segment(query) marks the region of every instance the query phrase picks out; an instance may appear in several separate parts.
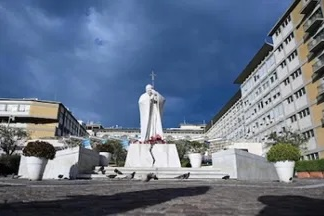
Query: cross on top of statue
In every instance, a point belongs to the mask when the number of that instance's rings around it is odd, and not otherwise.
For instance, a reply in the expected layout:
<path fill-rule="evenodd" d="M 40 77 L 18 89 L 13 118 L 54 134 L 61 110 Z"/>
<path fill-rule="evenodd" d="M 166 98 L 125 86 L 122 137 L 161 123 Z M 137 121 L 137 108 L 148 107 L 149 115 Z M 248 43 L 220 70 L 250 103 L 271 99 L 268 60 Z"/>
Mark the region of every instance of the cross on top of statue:
<path fill-rule="evenodd" d="M 150 75 L 152 80 L 152 86 L 154 86 L 154 80 L 155 76 L 158 76 L 154 73 L 153 69 Z"/>

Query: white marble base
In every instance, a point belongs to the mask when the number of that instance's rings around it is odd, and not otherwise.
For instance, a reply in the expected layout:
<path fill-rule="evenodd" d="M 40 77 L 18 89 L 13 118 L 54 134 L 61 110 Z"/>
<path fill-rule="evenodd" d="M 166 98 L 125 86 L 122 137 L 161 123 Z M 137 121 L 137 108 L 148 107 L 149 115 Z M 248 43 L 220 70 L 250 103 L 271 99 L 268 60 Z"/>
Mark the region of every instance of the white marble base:
<path fill-rule="evenodd" d="M 152 152 L 154 156 L 155 160 L 154 166 L 152 166 L 153 162 L 152 157 L 150 153 L 150 149 L 151 145 L 149 144 L 130 144 L 128 149 L 128 153 L 126 158 L 125 167 L 165 167 L 180 168 L 181 166 L 180 160 L 178 154 L 177 149 L 175 144 L 155 144 L 153 147 Z"/>
<path fill-rule="evenodd" d="M 76 147 L 57 151 L 54 160 L 48 160 L 47 164 L 44 171 L 43 179 L 58 179 L 58 175 L 63 175 L 63 178 L 68 178 L 75 179 L 79 173 L 91 173 L 94 166 L 99 165 L 99 154 L 92 150 L 81 147 Z M 21 157 L 18 174 L 23 178 L 28 178 L 28 174 L 26 164 L 26 157 L 21 154 Z"/>
<path fill-rule="evenodd" d="M 229 174 L 231 179 L 244 180 L 252 180 L 275 181 L 279 180 L 278 176 L 273 163 L 270 163 L 263 157 L 237 149 L 229 149 L 222 151 L 216 152 L 212 154 L 212 159 L 213 167 L 222 171 Z"/>

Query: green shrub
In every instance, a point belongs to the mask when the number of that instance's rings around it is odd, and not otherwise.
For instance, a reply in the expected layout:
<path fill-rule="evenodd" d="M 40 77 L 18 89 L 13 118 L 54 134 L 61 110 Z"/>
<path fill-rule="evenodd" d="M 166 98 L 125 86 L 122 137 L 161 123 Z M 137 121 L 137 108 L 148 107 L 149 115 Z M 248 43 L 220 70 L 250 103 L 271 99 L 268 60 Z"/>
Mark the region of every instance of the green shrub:
<path fill-rule="evenodd" d="M 181 167 L 191 167 L 190 161 L 189 158 L 183 158 L 181 161 Z"/>
<path fill-rule="evenodd" d="M 320 171 L 324 171 L 324 159 L 319 159 L 321 160 L 315 160 L 301 161 L 297 161 L 295 167 L 296 171 L 299 172 L 305 172 Z"/>
<path fill-rule="evenodd" d="M 98 152 L 108 152 L 112 154 L 114 153 L 114 147 L 112 145 L 106 144 L 97 144 L 95 148 Z"/>
<path fill-rule="evenodd" d="M 271 162 L 284 161 L 288 160 L 289 161 L 297 161 L 300 159 L 301 155 L 300 150 L 296 147 L 290 144 L 286 143 L 280 143 L 273 145 L 270 149 L 267 154 L 267 160 Z"/>
<path fill-rule="evenodd" d="M 53 145 L 47 142 L 36 140 L 38 141 L 29 142 L 26 147 L 24 147 L 23 151 L 23 155 L 26 156 L 32 156 L 42 158 L 50 159 L 50 160 L 54 159 L 56 152 L 56 151 Z"/>
<path fill-rule="evenodd" d="M 204 154 L 207 149 L 207 145 L 204 143 L 203 143 L 196 141 L 191 141 L 189 144 L 189 153 L 199 153 Z"/>
<path fill-rule="evenodd" d="M 20 161 L 21 156 L 16 154 L 14 155 L 1 155 L 0 158 L 0 175 L 16 174 L 18 174 L 19 167 Z"/>

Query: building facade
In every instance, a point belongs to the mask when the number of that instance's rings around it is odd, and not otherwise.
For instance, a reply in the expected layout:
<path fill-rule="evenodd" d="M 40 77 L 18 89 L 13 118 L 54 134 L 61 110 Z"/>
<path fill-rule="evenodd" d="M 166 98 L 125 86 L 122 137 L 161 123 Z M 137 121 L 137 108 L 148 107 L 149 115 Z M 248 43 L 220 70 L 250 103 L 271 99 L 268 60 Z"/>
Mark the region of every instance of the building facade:
<path fill-rule="evenodd" d="M 204 132 L 205 124 L 181 124 L 179 128 L 168 128 L 164 129 L 164 139 L 170 141 L 185 139 L 190 140 L 201 139 L 201 137 L 204 137 Z M 113 138 L 127 140 L 131 141 L 134 140 L 138 140 L 140 137 L 140 129 L 138 128 L 125 128 L 121 127 L 115 128 L 104 128 L 100 126 L 92 130 L 93 135 L 102 138 Z M 88 128 L 91 128 L 90 124 Z M 98 126 L 98 124 L 95 125 Z"/>
<path fill-rule="evenodd" d="M 244 119 L 243 104 L 241 96 L 241 91 L 239 90 L 212 120 L 206 127 L 206 136 L 212 140 L 216 138 L 221 138 L 227 140 L 240 140 L 244 139 L 245 131 Z"/>
<path fill-rule="evenodd" d="M 32 139 L 48 137 L 72 135 L 79 136 L 87 136 L 88 134 L 84 124 L 78 122 L 74 115 L 63 104 L 59 102 L 47 101 L 35 99 L 14 99 L 0 98 L 0 120 L 1 124 L 6 126 L 13 127 L 17 127 L 25 129 L 30 133 Z"/>
<path fill-rule="evenodd" d="M 269 34 L 273 39 L 274 53 L 277 64 L 281 66 L 279 71 L 286 77 L 281 87 L 286 92 L 284 104 L 285 108 L 285 112 L 289 115 L 289 119 L 286 119 L 286 123 L 300 129 L 306 137 L 310 138 L 307 155 L 309 159 L 324 158 L 324 151 L 323 104 L 324 83 L 323 76 L 323 51 L 324 39 L 323 8 L 324 0 L 295 0 L 271 30 Z"/>
<path fill-rule="evenodd" d="M 240 126 L 244 128 L 244 138 L 256 142 L 266 142 L 270 133 L 275 132 L 279 134 L 286 130 L 298 131 L 308 138 L 307 149 L 304 156 L 309 159 L 324 158 L 324 130 L 323 126 L 324 94 L 324 82 L 323 78 L 324 66 L 323 47 L 324 47 L 323 0 L 295 0 L 278 21 L 271 30 L 268 36 L 272 37 L 273 44 L 265 43 L 252 59 L 246 67 L 240 74 L 234 83 L 240 85 L 241 93 L 241 97 L 238 101 L 242 102 L 244 116 Z M 217 116 L 218 121 L 212 121 L 206 133 L 212 136 L 222 137 L 229 140 L 229 133 L 238 127 L 228 121 L 224 124 L 226 117 L 237 104 L 232 102 L 233 107 L 228 108 L 226 112 L 220 112 Z M 221 129 L 227 125 L 227 129 L 224 133 Z"/>

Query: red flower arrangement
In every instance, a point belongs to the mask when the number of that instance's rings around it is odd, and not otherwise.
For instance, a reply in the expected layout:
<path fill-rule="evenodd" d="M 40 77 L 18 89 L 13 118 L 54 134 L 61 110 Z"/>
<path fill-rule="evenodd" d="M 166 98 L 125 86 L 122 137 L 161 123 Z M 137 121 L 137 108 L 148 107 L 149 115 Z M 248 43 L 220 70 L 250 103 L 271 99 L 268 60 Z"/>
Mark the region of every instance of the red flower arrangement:
<path fill-rule="evenodd" d="M 157 134 L 158 135 L 153 136 L 148 140 L 143 141 L 145 142 L 138 141 L 138 140 L 133 143 L 146 144 L 164 144 L 166 143 L 162 138 L 161 136 Z"/>

